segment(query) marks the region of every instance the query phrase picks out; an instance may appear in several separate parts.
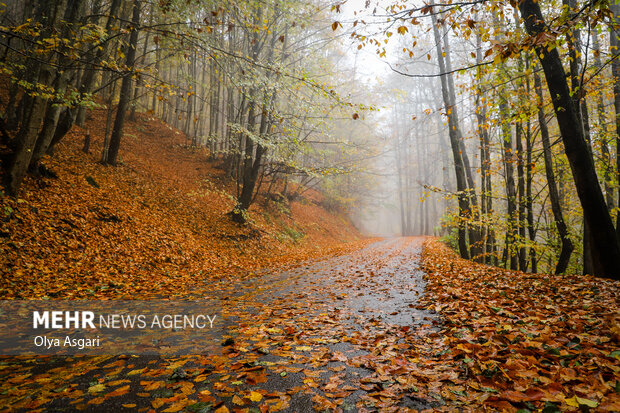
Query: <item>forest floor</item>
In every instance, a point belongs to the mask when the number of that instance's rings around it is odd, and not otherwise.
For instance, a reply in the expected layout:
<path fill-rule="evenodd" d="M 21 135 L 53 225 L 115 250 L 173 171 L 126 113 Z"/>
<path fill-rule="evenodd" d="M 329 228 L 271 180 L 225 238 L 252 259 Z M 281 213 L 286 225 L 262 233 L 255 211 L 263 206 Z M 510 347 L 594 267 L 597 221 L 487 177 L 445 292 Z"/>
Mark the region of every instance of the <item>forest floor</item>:
<path fill-rule="evenodd" d="M 434 238 L 364 239 L 344 217 L 326 210 L 320 193 L 310 193 L 295 203 L 275 203 L 259 197 L 250 226 L 237 226 L 225 214 L 232 209 L 234 186 L 203 151 L 186 149 L 182 135 L 144 114 L 129 124 L 118 168 L 98 165 L 104 112 L 96 112 L 88 125 L 93 138 L 91 155 L 80 152 L 84 130 L 76 127 L 47 164 L 59 177 L 28 181 L 20 198 L 1 198 L 0 251 L 0 299 L 93 299 L 208 298 L 219 301 L 226 328 L 216 342 L 221 351 L 191 356 L 16 356 L 0 358 L 0 408 L 10 411 L 138 411 L 145 412 L 312 411 L 484 410 L 491 411 L 620 411 L 619 283 L 590 277 L 525 274 L 476 264 L 461 258 Z"/>
<path fill-rule="evenodd" d="M 187 148 L 184 134 L 145 114 L 138 114 L 136 122 L 128 122 L 122 143 L 119 167 L 102 166 L 99 162 L 105 128 L 105 110 L 95 110 L 85 128 L 75 127 L 60 144 L 56 154 L 44 161 L 45 166 L 56 174 L 58 178 L 28 179 L 19 198 L 0 197 L 0 299 L 148 298 L 184 296 L 201 291 L 195 287 L 208 279 L 214 285 L 238 278 L 251 277 L 262 268 L 273 268 L 352 249 L 368 243 L 342 212 L 326 210 L 324 198 L 317 191 L 309 190 L 295 201 L 272 201 L 264 196 L 265 188 L 252 207 L 249 225 L 238 226 L 227 215 L 234 207 L 235 185 L 218 163 L 210 160 L 206 150 Z M 91 135 L 90 154 L 81 152 L 86 131 Z"/>

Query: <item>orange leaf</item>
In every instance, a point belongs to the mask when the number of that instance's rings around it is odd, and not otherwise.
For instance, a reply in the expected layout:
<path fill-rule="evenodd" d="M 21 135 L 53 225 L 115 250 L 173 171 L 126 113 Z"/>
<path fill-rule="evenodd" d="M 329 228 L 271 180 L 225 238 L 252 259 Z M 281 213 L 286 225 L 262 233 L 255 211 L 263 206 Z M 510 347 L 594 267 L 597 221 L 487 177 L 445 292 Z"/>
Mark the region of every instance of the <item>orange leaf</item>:
<path fill-rule="evenodd" d="M 106 397 L 107 398 L 120 396 L 128 393 L 130 389 L 130 385 L 126 385 L 126 386 L 121 387 L 107 394 Z"/>

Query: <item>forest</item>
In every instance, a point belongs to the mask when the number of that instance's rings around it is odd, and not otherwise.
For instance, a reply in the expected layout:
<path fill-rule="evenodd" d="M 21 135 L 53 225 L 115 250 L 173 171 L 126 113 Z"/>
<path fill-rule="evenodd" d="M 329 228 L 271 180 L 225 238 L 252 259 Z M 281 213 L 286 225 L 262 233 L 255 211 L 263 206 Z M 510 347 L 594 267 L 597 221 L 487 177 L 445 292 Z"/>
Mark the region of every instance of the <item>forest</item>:
<path fill-rule="evenodd" d="M 620 411 L 620 311 L 620 6 L 612 1 L 538 0 L 6 0 L 0 4 L 0 321 L 0 406 L 10 411 L 420 411 Z M 63 348 L 44 353 L 23 327 L 33 322 L 24 312 L 87 300 L 95 313 L 134 299 L 153 312 L 207 299 L 218 320 L 200 354 L 144 333 L 141 347 L 105 347 L 115 336 L 103 336 L 103 349 Z"/>

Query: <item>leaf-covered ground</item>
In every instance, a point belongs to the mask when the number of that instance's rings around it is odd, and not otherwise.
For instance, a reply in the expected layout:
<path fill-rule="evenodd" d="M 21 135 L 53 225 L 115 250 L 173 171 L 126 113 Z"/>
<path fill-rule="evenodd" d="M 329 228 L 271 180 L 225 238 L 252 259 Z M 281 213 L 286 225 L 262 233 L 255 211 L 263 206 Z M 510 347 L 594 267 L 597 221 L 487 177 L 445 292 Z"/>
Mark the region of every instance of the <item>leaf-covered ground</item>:
<path fill-rule="evenodd" d="M 443 244 L 433 239 L 426 241 L 422 267 L 428 275 L 427 294 L 424 299 L 425 306 L 441 313 L 444 326 L 442 342 L 451 350 L 445 354 L 445 362 L 454 366 L 458 376 L 453 403 L 475 409 L 510 411 L 520 409 L 552 411 L 575 411 L 593 409 L 599 411 L 620 411 L 620 314 L 619 310 L 620 294 L 618 282 L 579 275 L 564 275 L 526 274 L 480 265 L 461 259 Z"/>
<path fill-rule="evenodd" d="M 107 167 L 98 163 L 105 129 L 105 111 L 96 110 L 87 124 L 87 129 L 75 127 L 60 145 L 55 156 L 45 160 L 45 166 L 56 174 L 58 178 L 28 179 L 20 196 L 14 199 L 0 195 L 0 298 L 136 298 L 185 296 L 190 292 L 198 293 L 206 282 L 225 283 L 231 278 L 248 277 L 261 268 L 271 268 L 357 247 L 354 243 L 342 244 L 362 237 L 343 215 L 327 212 L 321 205 L 321 195 L 311 190 L 296 202 L 272 202 L 259 195 L 257 204 L 252 207 L 251 224 L 243 227 L 233 224 L 226 215 L 234 206 L 234 184 L 205 151 L 188 149 L 183 135 L 160 121 L 140 113 L 136 122 L 129 122 L 122 144 L 120 167 Z M 84 136 L 89 130 L 92 138 L 90 155 L 81 152 Z"/>

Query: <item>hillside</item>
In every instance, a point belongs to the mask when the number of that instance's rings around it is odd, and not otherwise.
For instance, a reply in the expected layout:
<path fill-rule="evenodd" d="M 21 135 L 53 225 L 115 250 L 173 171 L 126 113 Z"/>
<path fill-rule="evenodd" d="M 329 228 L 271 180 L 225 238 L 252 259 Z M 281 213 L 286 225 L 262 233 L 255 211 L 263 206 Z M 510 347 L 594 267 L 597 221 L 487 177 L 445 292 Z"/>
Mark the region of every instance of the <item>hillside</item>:
<path fill-rule="evenodd" d="M 43 164 L 58 177 L 28 178 L 19 197 L 15 199 L 4 196 L 0 197 L 0 297 L 5 298 L 151 297 L 184 295 L 191 291 L 200 294 L 199 287 L 225 280 L 229 277 L 249 277 L 262 268 L 295 263 L 309 258 L 345 250 L 366 241 L 344 215 L 327 211 L 321 207 L 321 194 L 312 191 L 294 202 L 274 202 L 260 196 L 251 209 L 251 223 L 243 226 L 233 223 L 226 214 L 234 207 L 234 184 L 209 156 L 206 150 L 187 148 L 183 134 L 151 116 L 138 114 L 136 121 L 127 123 L 120 154 L 121 164 L 117 167 L 102 166 L 99 161 L 105 127 L 105 110 L 94 110 L 84 129 L 76 126 L 60 144 L 54 156 L 46 159 Z M 87 130 L 91 135 L 90 154 L 81 152 Z"/>

